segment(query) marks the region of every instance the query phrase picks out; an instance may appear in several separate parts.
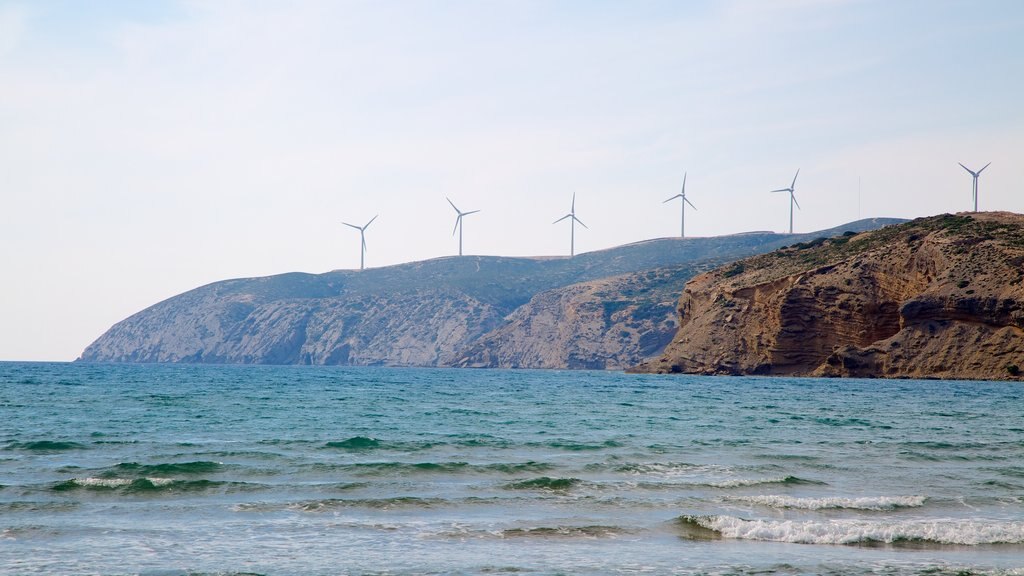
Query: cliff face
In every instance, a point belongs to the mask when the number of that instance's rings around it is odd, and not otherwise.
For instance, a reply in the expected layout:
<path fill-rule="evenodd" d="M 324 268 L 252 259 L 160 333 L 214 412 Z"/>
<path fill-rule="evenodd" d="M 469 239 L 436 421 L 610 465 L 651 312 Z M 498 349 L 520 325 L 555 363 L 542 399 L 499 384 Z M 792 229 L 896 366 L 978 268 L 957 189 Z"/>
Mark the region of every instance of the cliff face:
<path fill-rule="evenodd" d="M 462 367 L 515 368 L 622 369 L 658 355 L 677 330 L 675 304 L 679 294 L 678 286 L 695 273 L 695 267 L 665 268 L 577 284 L 540 293 L 509 316 L 501 327 L 477 341 L 455 365 Z"/>
<path fill-rule="evenodd" d="M 503 315 L 496 308 L 455 290 L 429 289 L 347 297 L 265 299 L 250 292 L 222 294 L 216 285 L 188 295 L 183 302 L 177 300 L 150 308 L 148 313 L 131 317 L 83 352 L 84 359 L 120 362 L 159 362 L 426 366 L 451 364 L 457 351 L 498 325 Z"/>
<path fill-rule="evenodd" d="M 692 279 L 686 286 L 679 303 L 680 329 L 661 358 L 638 367 L 639 371 L 715 374 L 760 374 L 810 376 L 1016 379 L 1024 369 L 1024 216 L 1005 213 L 984 213 L 926 218 L 872 232 L 792 246 L 767 255 L 746 259 Z"/>
<path fill-rule="evenodd" d="M 83 361 L 430 366 L 484 366 L 566 368 L 622 368 L 655 355 L 676 330 L 674 307 L 686 280 L 715 264 L 773 250 L 785 244 L 851 229 L 869 229 L 888 224 L 891 220 L 865 220 L 821 233 L 791 236 L 764 232 L 712 238 L 652 240 L 570 258 L 538 259 L 470 256 L 438 259 L 363 271 L 336 271 L 318 275 L 297 273 L 213 283 L 160 302 L 116 324 L 82 352 Z"/>

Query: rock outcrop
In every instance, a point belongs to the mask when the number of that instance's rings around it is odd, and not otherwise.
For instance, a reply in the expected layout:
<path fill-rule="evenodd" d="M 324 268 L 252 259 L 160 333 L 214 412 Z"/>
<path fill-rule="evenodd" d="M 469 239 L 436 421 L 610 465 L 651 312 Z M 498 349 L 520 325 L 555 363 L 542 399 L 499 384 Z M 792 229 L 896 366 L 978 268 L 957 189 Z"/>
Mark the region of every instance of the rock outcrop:
<path fill-rule="evenodd" d="M 680 284 L 700 271 L 700 267 L 687 266 L 648 271 L 577 284 L 540 293 L 510 315 L 502 326 L 478 340 L 455 365 L 461 367 L 513 368 L 624 369 L 658 355 L 674 335 L 678 327 L 675 310 Z"/>
<path fill-rule="evenodd" d="M 1024 216 L 1007 213 L 973 213 L 925 218 L 875 231 L 797 244 L 768 254 L 735 262 L 689 281 L 679 302 L 680 328 L 661 358 L 636 367 L 637 371 L 712 374 L 749 374 L 811 376 L 944 378 L 961 379 L 1018 379 L 1024 369 Z"/>

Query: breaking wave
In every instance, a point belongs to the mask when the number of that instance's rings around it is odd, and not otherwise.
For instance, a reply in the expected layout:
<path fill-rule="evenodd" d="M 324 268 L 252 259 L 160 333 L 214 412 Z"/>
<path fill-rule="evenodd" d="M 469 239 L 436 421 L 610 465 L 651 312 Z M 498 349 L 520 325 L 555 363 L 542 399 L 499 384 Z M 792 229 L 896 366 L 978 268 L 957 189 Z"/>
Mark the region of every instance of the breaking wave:
<path fill-rule="evenodd" d="M 1003 544 L 1024 544 L 1024 522 L 951 519 L 888 521 L 848 519 L 785 521 L 777 520 L 747 520 L 730 516 L 717 515 L 713 516 L 682 516 L 676 520 L 687 536 L 696 539 L 719 538 L 813 544 L 869 545 L 874 544 L 904 545 L 923 544 L 973 546 Z"/>
<path fill-rule="evenodd" d="M 743 502 L 766 507 L 809 510 L 846 509 L 856 510 L 887 511 L 902 508 L 913 508 L 923 506 L 926 500 L 924 496 L 868 497 L 847 498 L 839 497 L 809 498 L 801 498 L 778 495 L 762 495 L 730 498 L 729 501 Z"/>
<path fill-rule="evenodd" d="M 107 491 L 115 491 L 127 493 L 166 493 L 199 492 L 217 489 L 225 490 L 254 488 L 257 486 L 241 482 L 224 482 L 201 479 L 195 480 L 182 480 L 167 478 L 148 477 L 131 479 L 125 478 L 104 478 L 88 477 L 86 478 L 74 478 L 54 484 L 51 489 L 58 492 L 80 490 Z"/>

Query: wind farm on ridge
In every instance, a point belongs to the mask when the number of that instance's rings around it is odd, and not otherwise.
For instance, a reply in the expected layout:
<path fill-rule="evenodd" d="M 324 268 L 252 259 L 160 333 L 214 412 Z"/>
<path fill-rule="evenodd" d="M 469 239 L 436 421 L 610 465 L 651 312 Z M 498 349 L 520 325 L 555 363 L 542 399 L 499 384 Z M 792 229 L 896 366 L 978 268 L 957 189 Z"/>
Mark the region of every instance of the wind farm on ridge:
<path fill-rule="evenodd" d="M 688 172 L 684 172 L 681 189 L 679 193 L 663 201 L 663 205 L 679 198 L 681 204 L 680 225 L 680 239 L 685 238 L 685 214 L 687 205 L 696 211 L 696 207 L 686 195 L 686 184 Z M 570 244 L 569 257 L 575 257 L 575 224 L 577 223 L 589 230 L 588 226 L 577 217 L 575 209 L 576 192 L 573 193 L 569 212 L 552 223 L 556 224 L 568 219 L 570 223 Z M 447 195 L 445 199 L 457 214 L 452 236 L 458 235 L 458 256 L 463 256 L 463 217 L 478 213 L 482 210 L 461 211 Z M 789 192 L 789 213 L 788 234 L 794 234 L 794 208 L 801 209 L 795 195 L 795 185 L 800 172 L 798 168 L 789 187 L 771 190 L 771 193 Z M 962 163 L 957 163 L 972 176 L 972 192 L 973 212 L 978 212 L 978 181 L 981 173 L 991 165 L 990 161 L 977 171 L 972 170 Z M 362 227 L 345 222 L 341 224 L 360 231 L 360 270 L 365 269 L 365 254 L 367 250 L 365 235 L 366 230 L 380 214 L 376 215 Z"/>

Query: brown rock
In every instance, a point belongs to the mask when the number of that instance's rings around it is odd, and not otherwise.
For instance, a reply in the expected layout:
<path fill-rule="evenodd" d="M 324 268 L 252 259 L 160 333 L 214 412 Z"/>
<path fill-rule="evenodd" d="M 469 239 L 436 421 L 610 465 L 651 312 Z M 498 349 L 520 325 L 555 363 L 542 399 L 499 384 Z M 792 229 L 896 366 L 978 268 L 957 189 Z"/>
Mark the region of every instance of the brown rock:
<path fill-rule="evenodd" d="M 750 258 L 696 277 L 688 283 L 680 300 L 680 329 L 662 357 L 637 367 L 637 371 L 712 374 L 761 374 L 807 376 L 948 378 L 965 379 L 1017 379 L 1024 364 L 1024 216 L 1006 212 L 936 216 L 861 234 L 794 245 L 764 256 Z"/>

